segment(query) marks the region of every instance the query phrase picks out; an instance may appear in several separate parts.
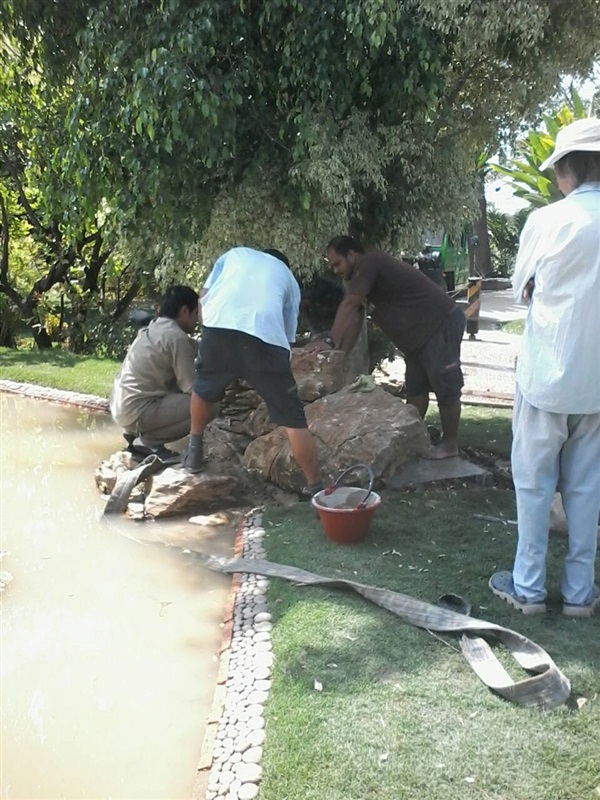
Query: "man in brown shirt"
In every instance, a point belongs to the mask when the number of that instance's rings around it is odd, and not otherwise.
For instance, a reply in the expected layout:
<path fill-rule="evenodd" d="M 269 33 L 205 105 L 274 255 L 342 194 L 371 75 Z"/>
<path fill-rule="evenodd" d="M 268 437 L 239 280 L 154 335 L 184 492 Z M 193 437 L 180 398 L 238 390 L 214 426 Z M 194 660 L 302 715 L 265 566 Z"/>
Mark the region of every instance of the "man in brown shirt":
<path fill-rule="evenodd" d="M 464 383 L 460 362 L 460 348 L 465 326 L 464 313 L 445 292 L 414 267 L 381 251 L 365 252 L 358 241 L 348 236 L 337 236 L 327 246 L 327 258 L 332 268 L 346 282 L 346 294 L 337 311 L 330 335 L 323 339 L 324 345 L 350 352 L 359 335 L 366 307 L 374 321 L 403 354 L 406 362 L 406 383 L 407 399 L 424 418 L 428 407 L 430 390 L 434 392 L 438 402 L 443 437 L 437 447 L 432 447 L 426 455 L 431 458 L 445 458 L 458 454 L 457 437 L 461 410 L 460 397 Z"/>

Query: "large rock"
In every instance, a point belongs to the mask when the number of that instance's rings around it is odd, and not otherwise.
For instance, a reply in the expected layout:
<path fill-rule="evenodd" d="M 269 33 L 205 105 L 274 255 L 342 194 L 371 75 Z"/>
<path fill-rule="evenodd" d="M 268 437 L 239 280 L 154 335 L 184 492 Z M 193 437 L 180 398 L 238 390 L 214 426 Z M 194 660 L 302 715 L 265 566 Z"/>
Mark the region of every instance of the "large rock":
<path fill-rule="evenodd" d="M 326 350 L 319 352 L 307 352 L 302 349 L 292 350 L 291 364 L 293 373 L 297 384 L 300 397 L 305 403 L 311 403 L 324 396 L 337 392 L 357 377 L 354 362 L 340 350 Z"/>
<path fill-rule="evenodd" d="M 253 411 L 249 415 L 244 425 L 244 430 L 251 440 L 264 435 L 272 431 L 277 427 L 274 423 L 270 422 L 266 404 L 262 401 L 259 406 Z"/>
<path fill-rule="evenodd" d="M 156 519 L 193 513 L 204 509 L 228 507 L 239 501 L 238 484 L 233 476 L 225 474 L 210 474 L 206 471 L 198 474 L 190 474 L 179 466 L 167 468 L 149 479 L 150 489 L 145 498 L 144 507 L 145 516 Z"/>
<path fill-rule="evenodd" d="M 550 532 L 566 535 L 568 534 L 568 526 L 565 512 L 562 503 L 562 499 L 560 493 L 556 492 L 553 498 L 550 514 Z M 600 520 L 599 518 L 598 535 L 598 541 L 600 544 Z"/>
<path fill-rule="evenodd" d="M 135 487 L 130 497 L 129 514 L 137 518 L 143 517 L 160 518 L 200 512 L 209 509 L 230 507 L 244 501 L 256 488 L 252 479 L 243 467 L 240 453 L 246 443 L 246 438 L 241 445 L 239 436 L 221 428 L 214 422 L 207 427 L 204 440 L 206 465 L 202 473 L 194 475 L 186 471 L 179 465 L 170 466 Z M 113 491 L 117 478 L 123 471 L 135 469 L 139 464 L 125 450 L 113 454 L 97 468 L 95 475 L 96 484 L 103 494 L 109 494 Z"/>
<path fill-rule="evenodd" d="M 326 479 L 333 479 L 344 469 L 356 463 L 366 463 L 371 465 L 377 478 L 388 478 L 409 458 L 422 452 L 428 444 L 426 428 L 416 410 L 372 383 L 362 382 L 370 391 L 356 391 L 350 386 L 314 402 L 305 407 L 310 430 L 316 438 L 320 459 Z M 284 428 L 277 429 L 252 441 L 244 453 L 244 463 L 249 471 L 286 489 L 301 491 L 305 485 L 305 479 L 292 454 Z"/>

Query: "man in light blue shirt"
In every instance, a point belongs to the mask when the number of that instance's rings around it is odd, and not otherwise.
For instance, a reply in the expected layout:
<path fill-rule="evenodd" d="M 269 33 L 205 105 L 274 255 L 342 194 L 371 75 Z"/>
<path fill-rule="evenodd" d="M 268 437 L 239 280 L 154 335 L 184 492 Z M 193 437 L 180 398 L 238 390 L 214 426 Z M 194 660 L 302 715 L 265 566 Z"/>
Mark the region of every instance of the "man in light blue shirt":
<path fill-rule="evenodd" d="M 304 410 L 290 364 L 290 344 L 295 341 L 300 298 L 300 290 L 285 255 L 275 250 L 260 251 L 247 247 L 237 247 L 228 251 L 217 260 L 201 292 L 202 334 L 199 363 L 191 401 L 191 429 L 190 444 L 182 459 L 185 467 L 191 472 L 201 472 L 203 460 L 202 438 L 206 426 L 212 417 L 212 405 L 221 400 L 228 385 L 237 378 L 248 382 L 265 401 L 272 422 L 285 428 L 293 454 L 306 477 L 310 493 L 314 494 L 323 488 L 315 441 L 308 428 Z"/>
<path fill-rule="evenodd" d="M 568 523 L 569 541 L 561 582 L 564 615 L 588 618 L 600 604 L 600 592 L 593 582 L 600 508 L 600 242 L 600 119 L 588 118 L 571 123 L 558 133 L 554 154 L 541 166 L 541 170 L 554 166 L 558 184 L 566 199 L 532 212 L 523 231 L 513 279 L 515 298 L 530 303 L 517 370 L 513 430 L 512 468 L 517 500 L 518 543 L 513 570 L 493 574 L 489 584 L 492 592 L 526 614 L 543 613 L 546 609 L 546 558 L 551 501 L 559 488 Z"/>

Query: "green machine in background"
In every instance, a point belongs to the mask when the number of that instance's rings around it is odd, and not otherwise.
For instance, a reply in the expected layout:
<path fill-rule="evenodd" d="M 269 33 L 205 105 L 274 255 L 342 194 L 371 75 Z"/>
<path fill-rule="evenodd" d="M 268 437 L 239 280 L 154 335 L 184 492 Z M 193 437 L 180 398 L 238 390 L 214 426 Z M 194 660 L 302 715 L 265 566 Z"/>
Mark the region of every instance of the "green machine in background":
<path fill-rule="evenodd" d="M 455 240 L 446 233 L 441 231 L 436 233 L 430 233 L 426 235 L 423 250 L 413 261 L 419 269 L 437 284 L 445 287 L 446 291 L 453 292 L 468 283 L 470 265 L 469 260 L 469 234 L 464 230 L 459 240 Z"/>

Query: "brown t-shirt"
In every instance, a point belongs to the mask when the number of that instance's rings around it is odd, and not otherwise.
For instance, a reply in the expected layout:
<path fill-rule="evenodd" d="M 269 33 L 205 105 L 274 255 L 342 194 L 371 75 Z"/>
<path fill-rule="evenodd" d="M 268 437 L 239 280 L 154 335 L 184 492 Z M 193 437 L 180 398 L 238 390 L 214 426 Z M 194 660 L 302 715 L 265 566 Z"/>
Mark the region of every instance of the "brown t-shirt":
<path fill-rule="evenodd" d="M 367 298 L 370 313 L 374 321 L 397 347 L 404 353 L 420 349 L 454 308 L 456 304 L 447 294 L 416 268 L 381 251 L 370 251 L 361 256 L 356 265 L 353 275 L 346 285 L 348 293 Z"/>

